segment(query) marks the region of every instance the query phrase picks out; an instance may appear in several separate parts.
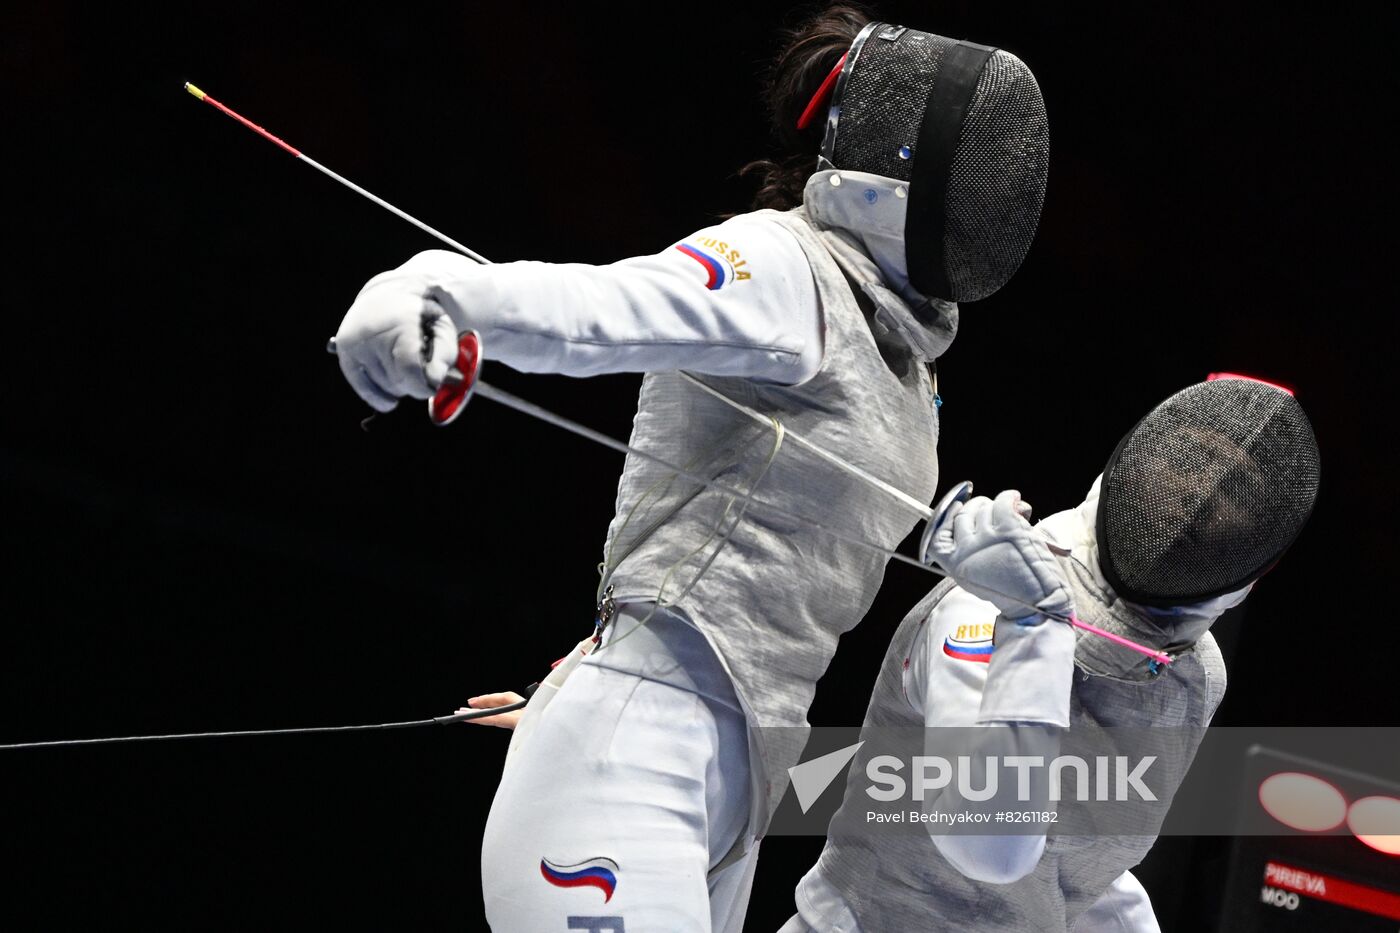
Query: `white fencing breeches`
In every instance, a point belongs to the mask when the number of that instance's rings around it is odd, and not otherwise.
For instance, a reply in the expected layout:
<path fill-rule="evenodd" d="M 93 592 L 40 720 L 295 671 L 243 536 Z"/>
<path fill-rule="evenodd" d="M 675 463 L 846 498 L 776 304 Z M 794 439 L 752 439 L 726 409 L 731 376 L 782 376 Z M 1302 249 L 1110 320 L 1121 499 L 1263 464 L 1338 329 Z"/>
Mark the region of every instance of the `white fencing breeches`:
<path fill-rule="evenodd" d="M 756 852 L 708 877 L 745 830 L 751 800 L 746 722 L 728 676 L 702 635 L 682 619 L 659 610 L 643 628 L 635 625 L 649 606 L 624 606 L 603 645 L 575 669 L 511 753 L 494 801 L 483 840 L 482 869 L 485 910 L 494 933 L 651 933 L 682 933 L 739 930 L 747 903 Z"/>

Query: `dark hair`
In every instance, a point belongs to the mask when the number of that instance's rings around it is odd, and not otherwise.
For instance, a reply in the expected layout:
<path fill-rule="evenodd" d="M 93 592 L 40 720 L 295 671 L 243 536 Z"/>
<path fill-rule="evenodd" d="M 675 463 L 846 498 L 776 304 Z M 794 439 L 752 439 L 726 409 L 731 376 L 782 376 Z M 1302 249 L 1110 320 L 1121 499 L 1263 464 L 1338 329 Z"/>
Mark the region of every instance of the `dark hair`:
<path fill-rule="evenodd" d="M 764 95 L 779 153 L 775 158 L 751 162 L 740 170 L 740 175 L 759 174 L 762 182 L 753 200 L 753 207 L 786 210 L 801 204 L 806 179 L 814 172 L 826 121 L 824 113 L 804 130 L 796 129 L 799 117 L 824 80 L 871 17 L 864 9 L 853 5 L 833 4 L 785 33 L 785 45 L 766 73 Z"/>

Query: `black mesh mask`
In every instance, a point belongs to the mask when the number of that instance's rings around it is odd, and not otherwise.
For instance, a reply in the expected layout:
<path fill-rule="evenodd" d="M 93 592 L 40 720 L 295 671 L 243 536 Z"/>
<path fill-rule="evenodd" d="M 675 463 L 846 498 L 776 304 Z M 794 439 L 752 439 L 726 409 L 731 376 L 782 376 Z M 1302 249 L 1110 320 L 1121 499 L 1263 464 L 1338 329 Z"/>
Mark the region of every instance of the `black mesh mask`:
<path fill-rule="evenodd" d="M 911 284 L 925 297 L 970 302 L 991 295 L 1011 278 L 1027 252 L 1037 226 L 1044 195 L 1048 158 L 1048 130 L 1043 101 L 1036 80 L 1022 61 L 1007 52 L 884 23 L 870 23 L 854 39 L 833 94 L 818 169 L 840 169 L 870 173 L 909 182 L 905 235 L 906 260 Z"/>
<path fill-rule="evenodd" d="M 1121 598 L 1149 606 L 1168 606 L 1199 602 L 1242 588 L 1270 568 L 1295 540 L 1312 511 L 1319 485 L 1319 450 L 1308 418 L 1291 393 L 1250 379 L 1228 378 L 1191 385 L 1155 407 L 1122 439 L 1103 472 L 1096 521 L 1099 563 L 1106 579 Z"/>

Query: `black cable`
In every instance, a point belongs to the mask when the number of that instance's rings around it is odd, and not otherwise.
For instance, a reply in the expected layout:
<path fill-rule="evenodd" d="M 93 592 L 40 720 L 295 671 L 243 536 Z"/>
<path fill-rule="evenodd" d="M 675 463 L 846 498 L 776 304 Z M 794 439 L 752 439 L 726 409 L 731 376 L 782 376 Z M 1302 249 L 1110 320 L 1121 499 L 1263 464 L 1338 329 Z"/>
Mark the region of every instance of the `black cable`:
<path fill-rule="evenodd" d="M 389 723 L 345 726 L 313 727 L 192 733 L 54 740 L 0 745 L 0 750 L 9 750 L 31 748 L 77 746 L 193 739 L 299 734 L 308 734 L 398 729 L 451 724 L 489 717 L 522 709 L 526 706 L 537 685 L 533 684 L 526 688 L 525 700 L 499 707 L 476 710 L 427 719 Z"/>

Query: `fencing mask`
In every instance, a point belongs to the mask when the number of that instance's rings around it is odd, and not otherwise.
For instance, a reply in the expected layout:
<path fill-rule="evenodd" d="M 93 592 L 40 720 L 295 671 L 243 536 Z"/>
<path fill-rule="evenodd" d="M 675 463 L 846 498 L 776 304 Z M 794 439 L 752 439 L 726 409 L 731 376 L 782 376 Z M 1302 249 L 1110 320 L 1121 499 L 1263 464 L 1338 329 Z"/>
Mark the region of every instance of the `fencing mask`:
<path fill-rule="evenodd" d="M 1150 411 L 1121 441 L 1104 469 L 1096 516 L 1097 560 L 1106 579 L 1121 598 L 1147 606 L 1170 606 L 1203 601 L 1243 587 L 1271 567 L 1294 541 L 1312 511 L 1319 484 L 1319 454 L 1309 418 L 1289 391 L 1256 380 L 1230 376 L 1196 384 L 1173 395 Z"/>
<path fill-rule="evenodd" d="M 970 302 L 991 295 L 1015 274 L 1034 236 L 1043 202 L 1048 156 L 1048 128 L 1040 89 L 1026 65 L 1007 52 L 884 23 L 870 23 L 859 33 L 846 55 L 832 94 L 818 167 L 866 173 L 908 182 L 904 243 L 909 282 L 924 297 Z"/>

